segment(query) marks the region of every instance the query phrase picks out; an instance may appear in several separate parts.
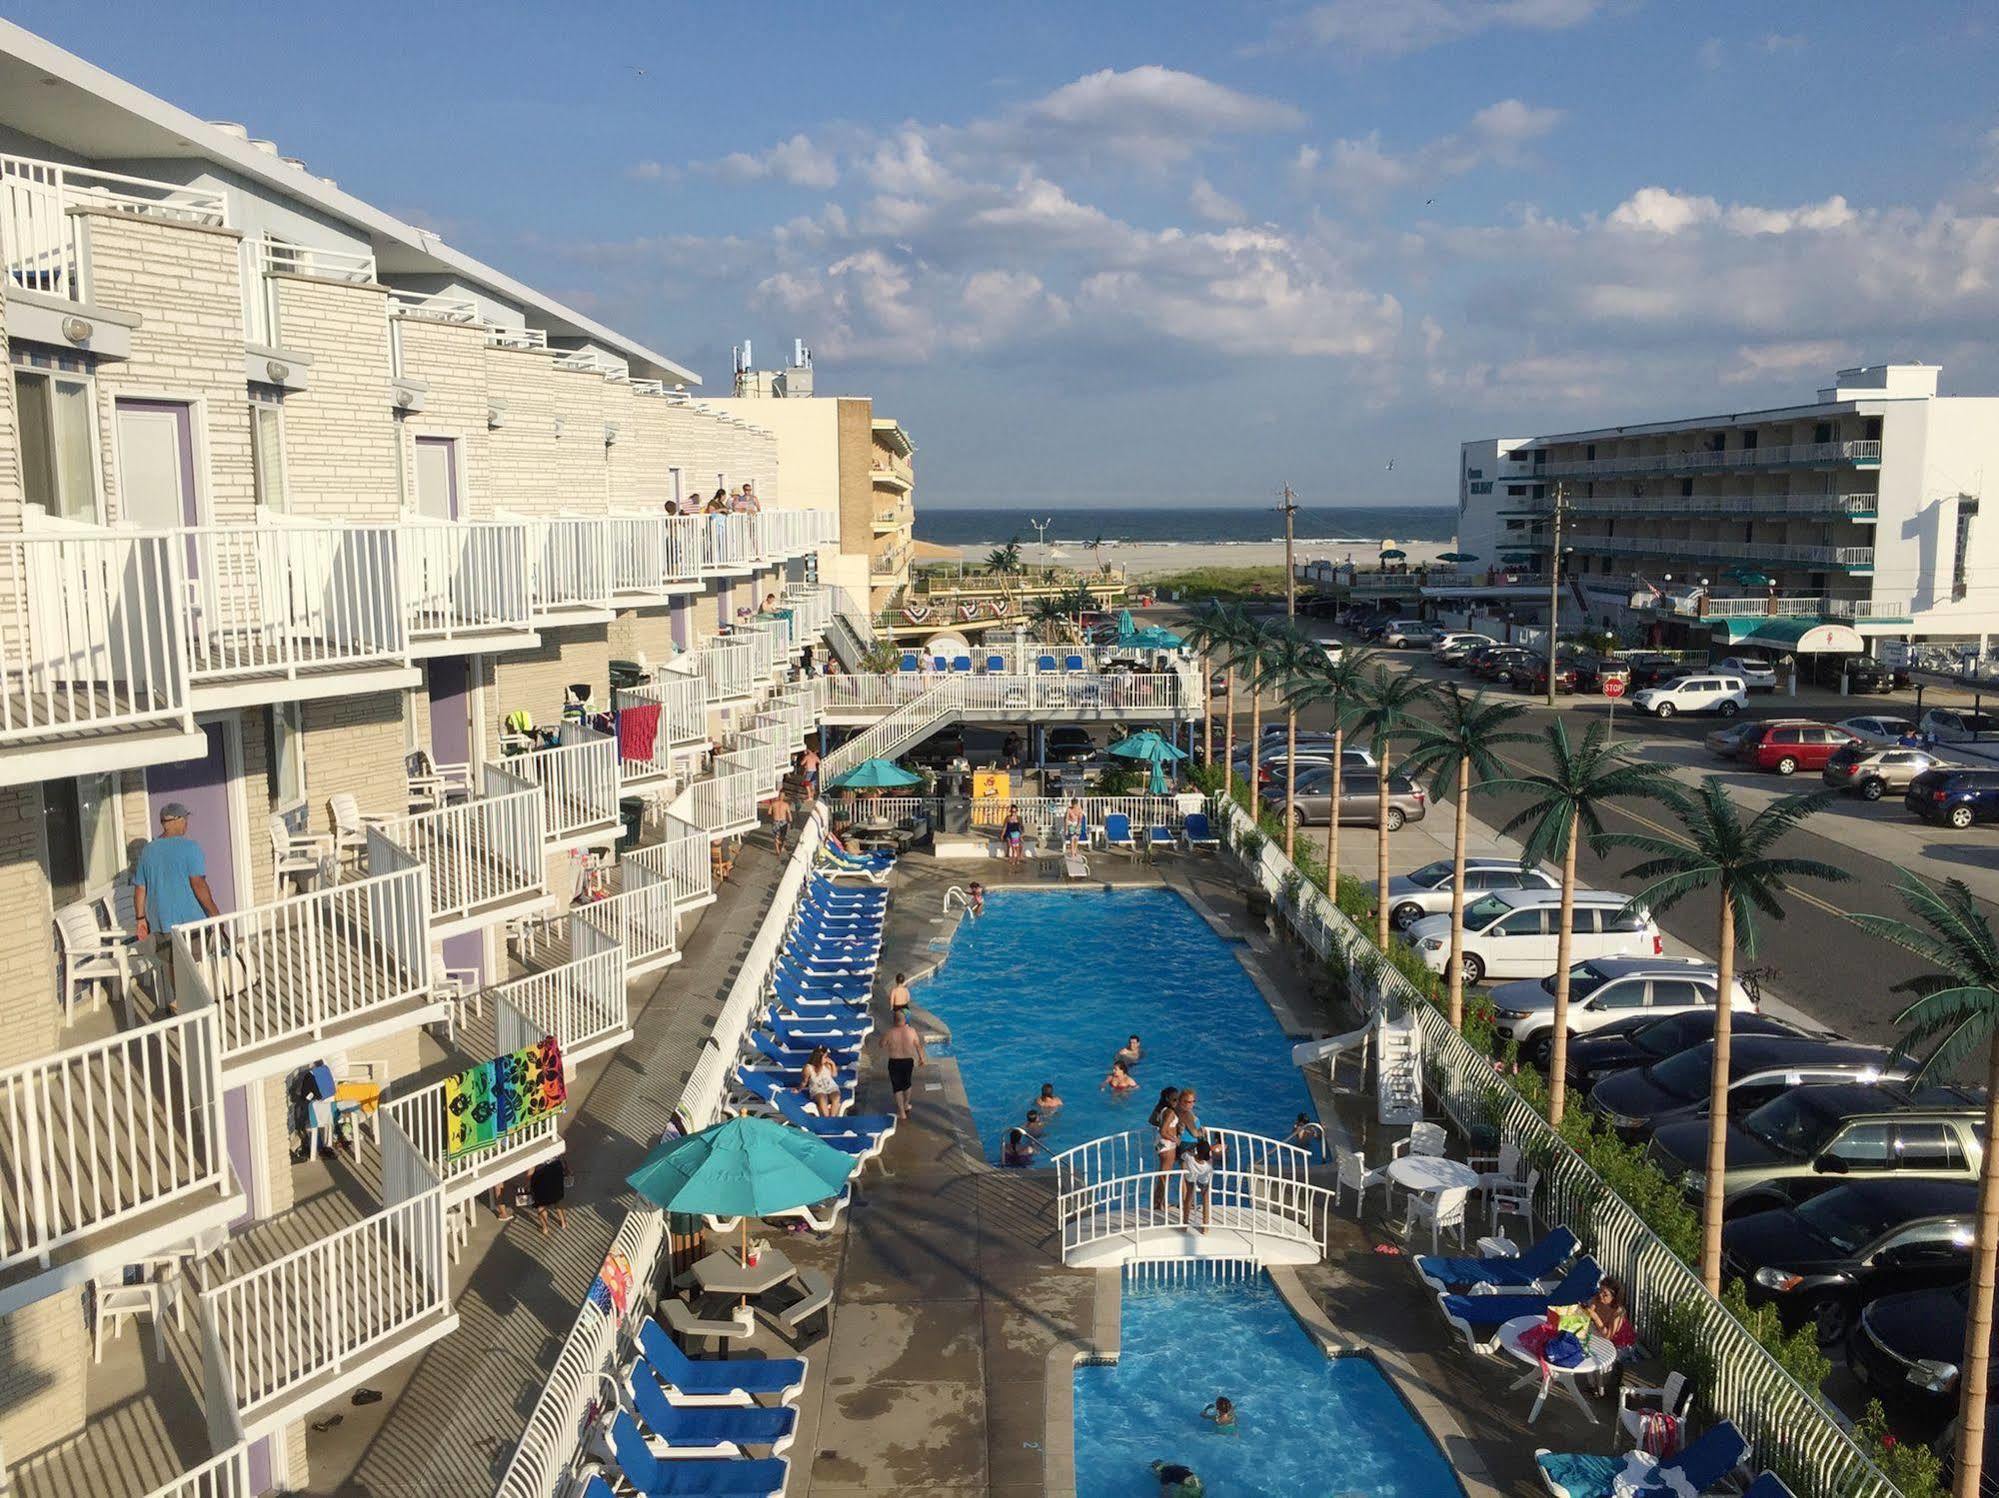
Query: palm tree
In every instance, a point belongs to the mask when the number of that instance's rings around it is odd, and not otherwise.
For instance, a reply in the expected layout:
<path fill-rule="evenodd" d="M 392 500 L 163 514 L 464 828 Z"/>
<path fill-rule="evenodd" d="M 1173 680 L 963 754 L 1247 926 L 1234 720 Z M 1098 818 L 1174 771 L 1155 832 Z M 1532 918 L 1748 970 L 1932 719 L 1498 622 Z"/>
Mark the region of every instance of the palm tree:
<path fill-rule="evenodd" d="M 1925 1043 L 1936 1042 L 1915 1073 L 1915 1085 L 1951 1075 L 1983 1045 L 1985 1052 L 1987 1121 L 1966 1329 L 1958 1380 L 1960 1402 L 1952 1491 L 1956 1498 L 1978 1498 L 1984 1451 L 1996 1274 L 1999 1269 L 1999 1152 L 1990 1142 L 1999 1138 L 1999 941 L 1967 885 L 1953 878 L 1938 889 L 1907 873 L 1897 891 L 1918 925 L 1882 915 L 1854 914 L 1850 918 L 1867 931 L 1911 951 L 1935 969 L 1896 987 L 1915 998 L 1895 1017 L 1904 1034 L 1895 1051 L 1903 1059 Z"/>
<path fill-rule="evenodd" d="M 1268 623 L 1244 615 L 1245 629 L 1240 642 L 1242 669 L 1251 694 L 1252 719 L 1248 773 L 1248 806 L 1251 822 L 1256 823 L 1259 814 L 1263 692 L 1271 681 L 1270 671 L 1272 628 Z"/>
<path fill-rule="evenodd" d="M 1199 654 L 1201 662 L 1202 700 L 1202 758 L 1204 763 L 1213 764 L 1213 721 L 1211 681 L 1215 658 L 1223 641 L 1225 630 L 1218 630 L 1222 605 L 1213 602 L 1207 609 L 1182 626 L 1183 637 Z"/>
<path fill-rule="evenodd" d="M 1017 535 L 1003 546 L 990 551 L 986 559 L 986 566 L 1004 579 L 1014 573 L 1021 570 L 1021 548 Z"/>
<path fill-rule="evenodd" d="M 1356 727 L 1368 733 L 1377 763 L 1377 945 L 1386 953 L 1390 939 L 1388 891 L 1389 878 L 1389 818 L 1390 742 L 1407 731 L 1414 707 L 1429 695 L 1431 683 L 1409 671 L 1393 672 L 1381 665 L 1363 687 Z M 1329 810 L 1335 821 L 1341 809 L 1336 801 Z"/>
<path fill-rule="evenodd" d="M 1297 728 L 1302 689 L 1315 665 L 1325 662 L 1323 646 L 1295 626 L 1283 625 L 1271 630 L 1265 660 L 1268 678 L 1286 711 L 1286 743 L 1284 855 L 1288 861 L 1294 857 L 1297 820 L 1290 810 L 1296 794 Z"/>
<path fill-rule="evenodd" d="M 1790 795 L 1771 804 L 1745 823 L 1720 777 L 1707 776 L 1696 796 L 1682 799 L 1675 809 L 1685 829 L 1685 838 L 1620 833 L 1607 841 L 1653 855 L 1628 875 L 1647 882 L 1632 900 L 1656 916 L 1701 888 L 1718 891 L 1717 993 L 1702 1223 L 1701 1275 L 1710 1294 L 1720 1295 L 1723 1203 L 1735 961 L 1738 947 L 1745 957 L 1754 957 L 1758 946 L 1757 911 L 1777 920 L 1786 914 L 1779 900 L 1794 878 L 1815 878 L 1837 883 L 1851 877 L 1842 869 L 1810 859 L 1773 856 L 1771 850 L 1780 839 L 1833 800 L 1835 792 Z"/>
<path fill-rule="evenodd" d="M 1330 769 L 1330 805 L 1334 810 L 1328 819 L 1326 843 L 1326 894 L 1337 904 L 1339 807 L 1343 780 L 1343 755 L 1345 734 L 1352 725 L 1369 674 L 1378 661 L 1373 652 L 1357 647 L 1344 650 L 1334 659 L 1321 658 L 1297 692 L 1301 707 L 1322 701 L 1331 704 L 1333 744 Z"/>
<path fill-rule="evenodd" d="M 1053 595 L 1043 594 L 1033 598 L 1029 612 L 1029 622 L 1035 625 L 1037 632 L 1043 632 L 1043 638 L 1052 641 L 1066 637 L 1068 629 L 1068 620 L 1059 598 Z"/>
<path fill-rule="evenodd" d="M 1520 863 L 1527 868 L 1557 853 L 1562 861 L 1560 916 L 1549 1082 L 1549 1119 L 1559 1125 L 1565 1109 L 1567 1030 L 1578 838 L 1586 835 L 1599 855 L 1610 845 L 1600 815 L 1612 800 L 1636 798 L 1676 799 L 1678 795 L 1664 766 L 1631 761 L 1626 746 L 1608 746 L 1602 723 L 1591 723 L 1580 746 L 1571 744 L 1564 721 L 1558 718 L 1544 730 L 1549 762 L 1547 770 L 1487 783 L 1483 790 L 1526 792 L 1531 801 L 1501 829 L 1506 834 L 1528 827 Z"/>
<path fill-rule="evenodd" d="M 1468 809 L 1472 785 L 1497 779 L 1501 771 L 1494 746 L 1528 741 L 1532 735 L 1505 727 L 1526 712 L 1523 704 L 1487 703 L 1482 693 L 1467 697 L 1455 683 L 1436 686 L 1431 697 L 1441 713 L 1438 720 L 1417 719 L 1414 740 L 1403 757 L 1404 771 L 1412 777 L 1431 776 L 1432 795 L 1438 802 L 1454 795 L 1456 809 L 1448 980 L 1448 1017 L 1453 1028 L 1462 1027 L 1463 1003 L 1462 945 Z"/>

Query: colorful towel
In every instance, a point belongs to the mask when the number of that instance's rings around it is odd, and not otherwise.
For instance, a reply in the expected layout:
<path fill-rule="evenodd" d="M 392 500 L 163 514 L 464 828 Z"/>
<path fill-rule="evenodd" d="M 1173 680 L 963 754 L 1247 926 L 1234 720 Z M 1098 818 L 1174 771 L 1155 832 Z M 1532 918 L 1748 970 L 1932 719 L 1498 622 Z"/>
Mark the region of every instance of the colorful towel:
<path fill-rule="evenodd" d="M 614 1251 L 608 1255 L 586 1295 L 590 1303 L 606 1314 L 622 1318 L 629 1303 L 632 1280 L 630 1263 L 626 1255 Z"/>
<path fill-rule="evenodd" d="M 535 1044 L 471 1068 L 444 1083 L 444 1103 L 447 1120 L 447 1159 L 489 1146 L 509 1133 L 561 1110 L 567 1099 L 560 1047 L 554 1036 Z"/>

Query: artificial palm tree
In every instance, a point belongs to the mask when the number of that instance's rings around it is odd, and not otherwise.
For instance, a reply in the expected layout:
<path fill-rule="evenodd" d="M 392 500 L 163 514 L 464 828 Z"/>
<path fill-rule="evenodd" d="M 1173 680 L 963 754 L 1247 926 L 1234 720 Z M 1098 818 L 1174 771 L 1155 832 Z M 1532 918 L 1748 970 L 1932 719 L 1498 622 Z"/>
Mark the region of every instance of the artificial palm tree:
<path fill-rule="evenodd" d="M 1248 618 L 1245 614 L 1246 629 L 1242 643 L 1243 670 L 1251 693 L 1251 732 L 1248 783 L 1249 812 L 1252 823 L 1258 820 L 1260 799 L 1260 761 L 1262 747 L 1263 699 L 1265 689 L 1274 684 L 1273 665 L 1275 636 L 1279 630 L 1272 623 Z"/>
<path fill-rule="evenodd" d="M 1368 734 L 1377 764 L 1377 945 L 1386 953 L 1390 939 L 1388 890 L 1389 878 L 1389 817 L 1390 743 L 1408 731 L 1415 707 L 1430 694 L 1430 683 L 1409 671 L 1392 672 L 1382 665 L 1364 682 L 1355 728 Z M 1337 801 L 1330 807 L 1330 814 L 1336 821 L 1341 810 Z"/>
<path fill-rule="evenodd" d="M 1526 712 L 1523 704 L 1487 702 L 1482 693 L 1468 696 L 1454 683 L 1438 685 L 1430 694 L 1440 717 L 1416 720 L 1414 741 L 1405 752 L 1403 767 L 1411 777 L 1430 776 L 1433 798 L 1441 801 L 1452 795 L 1456 807 L 1448 980 L 1448 1018 L 1453 1028 L 1461 1028 L 1463 1012 L 1462 948 L 1468 808 L 1472 786 L 1499 778 L 1500 766 L 1494 746 L 1528 741 L 1532 735 L 1505 727 Z"/>
<path fill-rule="evenodd" d="M 1611 845 L 1600 816 L 1611 801 L 1649 798 L 1673 801 L 1679 796 L 1664 766 L 1631 761 L 1626 746 L 1609 746 L 1601 723 L 1591 723 L 1580 746 L 1571 743 L 1564 720 L 1557 718 L 1544 732 L 1548 769 L 1485 784 L 1484 790 L 1525 792 L 1531 800 L 1501 830 L 1507 834 L 1528 827 L 1520 860 L 1525 868 L 1558 854 L 1562 862 L 1559 933 L 1549 1081 L 1549 1120 L 1559 1125 L 1565 1109 L 1567 1029 L 1578 840 L 1585 835 L 1599 855 Z"/>
<path fill-rule="evenodd" d="M 1783 837 L 1834 799 L 1833 791 L 1785 796 L 1744 821 L 1721 779 L 1709 775 L 1695 796 L 1681 799 L 1674 807 L 1685 830 L 1684 838 L 1620 833 L 1608 841 L 1653 855 L 1629 873 L 1645 883 L 1632 902 L 1657 915 L 1701 889 L 1714 888 L 1718 894 L 1717 993 L 1702 1218 L 1701 1278 L 1711 1294 L 1720 1295 L 1723 1205 L 1735 961 L 1738 948 L 1745 957 L 1754 957 L 1759 942 L 1757 911 L 1777 920 L 1785 915 L 1780 899 L 1795 878 L 1815 878 L 1837 883 L 1850 877 L 1844 870 L 1812 859 L 1774 856 L 1772 850 Z"/>
<path fill-rule="evenodd" d="M 1252 626 L 1239 607 L 1217 604 L 1211 627 L 1222 659 L 1225 678 L 1223 784 L 1225 797 L 1233 798 L 1233 748 L 1235 737 L 1235 694 L 1239 663 L 1248 632 Z"/>
<path fill-rule="evenodd" d="M 1999 1139 L 1999 942 L 1976 898 L 1961 880 L 1951 879 L 1938 889 L 1907 873 L 1897 891 L 1918 925 L 1882 915 L 1856 914 L 1849 918 L 1869 932 L 1913 952 L 1935 970 L 1896 986 L 1915 998 L 1895 1019 L 1904 1032 L 1895 1054 L 1905 1059 L 1921 1046 L 1935 1042 L 1915 1073 L 1915 1085 L 1950 1076 L 1983 1045 L 1986 1074 L 1984 1150 L 1964 1347 L 1958 1370 L 1959 1413 L 1952 1490 L 1956 1498 L 1978 1498 L 1986 1433 L 1990 1349 L 1995 1305 L 1995 1273 L 1999 1271 L 1999 1152 L 1990 1142 Z"/>
<path fill-rule="evenodd" d="M 1033 598 L 1029 611 L 1029 620 L 1047 640 L 1067 638 L 1069 622 L 1059 597 L 1051 594 L 1041 594 Z"/>
<path fill-rule="evenodd" d="M 1224 609 L 1220 603 L 1215 602 L 1182 627 L 1184 639 L 1199 653 L 1201 661 L 1203 731 L 1202 740 L 1202 758 L 1204 763 L 1213 764 L 1213 719 L 1211 682 L 1216 660 L 1225 646 L 1227 633 Z"/>
<path fill-rule="evenodd" d="M 1344 736 L 1354 721 L 1369 673 L 1378 661 L 1373 652 L 1357 647 L 1344 650 L 1334 659 L 1320 659 L 1299 688 L 1300 706 L 1321 702 L 1331 704 L 1333 745 L 1330 768 L 1330 806 L 1326 842 L 1326 894 L 1337 904 L 1339 808 L 1343 781 Z"/>
<path fill-rule="evenodd" d="M 1271 630 L 1265 656 L 1267 677 L 1284 708 L 1286 719 L 1286 745 L 1284 854 L 1288 861 L 1294 858 L 1297 820 L 1292 811 L 1296 793 L 1297 732 L 1299 710 L 1304 702 L 1302 691 L 1316 665 L 1325 662 L 1323 646 L 1293 625 L 1282 625 Z"/>

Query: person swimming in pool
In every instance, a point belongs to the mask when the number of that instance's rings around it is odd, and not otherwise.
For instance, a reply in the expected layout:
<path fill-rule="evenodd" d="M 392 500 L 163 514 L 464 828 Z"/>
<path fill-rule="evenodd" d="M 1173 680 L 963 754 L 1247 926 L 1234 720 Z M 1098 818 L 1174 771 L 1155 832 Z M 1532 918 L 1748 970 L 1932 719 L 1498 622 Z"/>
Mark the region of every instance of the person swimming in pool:
<path fill-rule="evenodd" d="M 1134 1068 L 1142 1060 L 1142 1048 L 1139 1036 L 1134 1034 L 1129 1037 L 1125 1045 L 1115 1053 L 1114 1060 L 1123 1063 L 1127 1070 Z"/>
<path fill-rule="evenodd" d="M 1023 1168 L 1031 1166 L 1040 1147 L 1039 1141 L 1020 1126 L 1009 1130 L 1003 1141 L 1001 1163 L 1002 1167 Z"/>
<path fill-rule="evenodd" d="M 1219 1433 L 1235 1434 L 1239 1431 L 1235 1407 L 1231 1399 L 1226 1396 L 1219 1396 L 1201 1411 L 1201 1419 L 1212 1421 Z"/>
<path fill-rule="evenodd" d="M 1100 1090 L 1108 1090 L 1116 1095 L 1138 1089 L 1138 1083 L 1131 1076 L 1122 1059 L 1113 1062 L 1109 1073 L 1100 1085 Z"/>
<path fill-rule="evenodd" d="M 1304 1149 L 1317 1151 L 1323 1158 L 1325 1150 L 1325 1133 L 1323 1127 L 1304 1113 L 1298 1113 L 1288 1137 L 1290 1143 Z"/>
<path fill-rule="evenodd" d="M 1156 1460 L 1150 1466 L 1160 1485 L 1160 1498 L 1205 1498 L 1206 1490 L 1202 1480 L 1189 1466 Z"/>
<path fill-rule="evenodd" d="M 1057 1095 L 1053 1082 L 1043 1083 L 1034 1106 L 1042 1113 L 1044 1118 L 1052 1118 L 1053 1114 L 1064 1106 L 1064 1101 Z"/>

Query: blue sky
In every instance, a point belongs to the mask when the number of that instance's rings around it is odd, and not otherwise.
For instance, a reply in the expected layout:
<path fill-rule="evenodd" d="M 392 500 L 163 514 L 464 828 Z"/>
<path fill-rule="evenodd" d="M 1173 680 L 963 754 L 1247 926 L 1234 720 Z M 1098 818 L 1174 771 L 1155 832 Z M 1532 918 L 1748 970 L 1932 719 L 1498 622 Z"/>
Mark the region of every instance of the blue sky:
<path fill-rule="evenodd" d="M 821 391 L 870 394 L 916 435 L 920 504 L 1258 501 L 1288 479 L 1310 503 L 1451 500 L 1459 439 L 1786 403 L 1845 363 L 1912 358 L 1943 364 L 1947 391 L 1999 393 L 1999 104 L 1999 13 L 1981 4 L 1631 0 L 1332 0 L 1314 5 L 586 5 L 86 6 L 9 1 L 8 16 L 189 109 L 242 121 L 350 189 L 647 339 L 726 391 L 730 344 L 752 336 L 765 364 L 801 336 L 816 348 Z"/>

